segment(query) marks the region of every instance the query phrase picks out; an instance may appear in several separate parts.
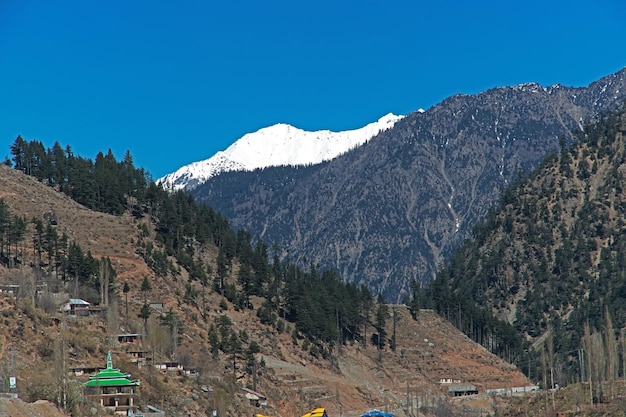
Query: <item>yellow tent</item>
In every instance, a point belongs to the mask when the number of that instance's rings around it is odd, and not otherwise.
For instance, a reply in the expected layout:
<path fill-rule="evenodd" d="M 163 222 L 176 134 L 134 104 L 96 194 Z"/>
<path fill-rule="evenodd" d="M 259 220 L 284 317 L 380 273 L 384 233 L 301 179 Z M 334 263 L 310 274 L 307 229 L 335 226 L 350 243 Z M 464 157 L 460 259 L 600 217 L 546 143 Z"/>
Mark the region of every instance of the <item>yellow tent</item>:
<path fill-rule="evenodd" d="M 316 408 L 310 412 L 303 415 L 300 417 L 328 417 L 327 412 L 326 414 L 325 408 Z"/>

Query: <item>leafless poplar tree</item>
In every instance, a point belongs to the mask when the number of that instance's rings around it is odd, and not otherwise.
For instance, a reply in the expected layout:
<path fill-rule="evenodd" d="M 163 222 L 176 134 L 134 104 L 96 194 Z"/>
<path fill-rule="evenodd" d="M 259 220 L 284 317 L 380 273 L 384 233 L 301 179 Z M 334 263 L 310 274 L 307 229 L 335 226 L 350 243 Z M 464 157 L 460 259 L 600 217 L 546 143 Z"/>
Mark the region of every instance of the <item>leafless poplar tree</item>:
<path fill-rule="evenodd" d="M 117 301 L 113 301 L 107 309 L 106 315 L 107 321 L 107 329 L 109 336 L 109 347 L 114 347 L 116 337 L 119 332 L 119 314 Z"/>
<path fill-rule="evenodd" d="M 620 340 L 620 344 L 622 348 L 622 378 L 626 380 L 626 340 L 624 337 L 624 330 L 626 330 L 626 327 L 622 327 L 620 330 L 619 336 Z"/>
<path fill-rule="evenodd" d="M 611 400 L 615 398 L 615 382 L 618 377 L 619 365 L 618 348 L 618 344 L 615 337 L 615 333 L 612 321 L 612 319 L 607 307 L 605 310 L 605 322 L 606 332 L 605 336 L 606 362 L 606 373 L 609 389 L 609 395 Z"/>
<path fill-rule="evenodd" d="M 602 401 L 604 396 L 602 383 L 607 380 L 607 362 L 605 340 L 601 332 L 592 332 L 588 324 L 585 324 L 584 330 L 583 343 L 587 360 L 587 365 L 589 380 L 591 401 Z"/>
<path fill-rule="evenodd" d="M 114 278 L 115 272 L 113 268 L 109 257 L 103 257 L 99 263 L 99 273 L 100 292 L 101 304 L 105 306 L 109 306 L 109 287 Z"/>
<path fill-rule="evenodd" d="M 553 332 L 550 325 L 548 328 L 548 335 L 546 340 L 547 358 L 549 367 L 550 375 L 550 388 L 554 390 L 554 347 Z"/>
<path fill-rule="evenodd" d="M 590 403 L 593 404 L 593 377 L 591 369 L 591 359 L 590 361 L 592 344 L 591 339 L 591 332 L 590 328 L 589 323 L 585 323 L 583 330 L 583 341 L 582 339 L 583 350 L 585 353 L 585 363 L 587 370 L 587 378 L 589 382 L 590 396 Z"/>
<path fill-rule="evenodd" d="M 550 388 L 552 391 L 552 408 L 555 409 L 555 405 L 554 390 L 555 386 L 554 379 L 554 347 L 553 332 L 550 325 L 548 328 L 548 334 L 546 342 L 547 353 L 547 357 L 549 366 L 550 376 Z"/>

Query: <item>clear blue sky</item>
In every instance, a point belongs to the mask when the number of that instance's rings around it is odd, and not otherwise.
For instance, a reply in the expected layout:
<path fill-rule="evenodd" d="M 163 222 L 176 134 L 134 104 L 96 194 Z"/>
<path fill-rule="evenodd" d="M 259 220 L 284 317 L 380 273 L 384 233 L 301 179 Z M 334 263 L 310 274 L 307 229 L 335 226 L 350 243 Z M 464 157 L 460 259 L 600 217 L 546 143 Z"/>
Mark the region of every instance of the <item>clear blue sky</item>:
<path fill-rule="evenodd" d="M 56 141 L 71 146 L 76 154 L 92 159 L 111 148 L 118 160 L 129 149 L 137 165 L 146 168 L 155 179 L 188 163 L 210 157 L 246 133 L 281 121 L 308 130 L 324 129 L 339 130 L 357 128 L 389 112 L 404 114 L 432 106 L 454 93 L 476 93 L 492 87 L 534 81 L 546 85 L 584 86 L 626 66 L 626 4 L 623 0 L 549 1 L 415 1 L 322 0 L 134 1 L 62 1 L 0 0 L 0 159 L 5 156 L 18 133 L 27 140 L 41 140 L 47 148 Z"/>

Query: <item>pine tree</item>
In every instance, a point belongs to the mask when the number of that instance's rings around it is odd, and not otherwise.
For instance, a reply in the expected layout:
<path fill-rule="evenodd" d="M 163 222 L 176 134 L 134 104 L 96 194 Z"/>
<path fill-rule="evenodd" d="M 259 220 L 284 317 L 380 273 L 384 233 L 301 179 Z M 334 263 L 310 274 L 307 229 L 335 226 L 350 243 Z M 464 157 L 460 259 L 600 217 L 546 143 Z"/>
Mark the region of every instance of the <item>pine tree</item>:
<path fill-rule="evenodd" d="M 225 280 L 229 272 L 229 263 L 227 259 L 222 250 L 219 250 L 216 262 L 217 264 L 217 270 L 216 285 L 218 292 L 222 295 L 224 295 L 225 284 Z"/>
<path fill-rule="evenodd" d="M 44 229 L 43 222 L 38 218 L 33 218 L 32 221 L 35 226 L 35 232 L 33 235 L 33 249 L 35 256 L 35 265 L 40 266 L 42 262 L 42 253 L 44 237 Z"/>
<path fill-rule="evenodd" d="M 150 283 L 150 282 L 147 277 L 144 277 L 143 281 L 142 282 L 140 290 L 144 295 L 144 303 L 147 303 L 147 293 L 152 290 L 152 286 Z"/>
<path fill-rule="evenodd" d="M 378 341 L 379 358 L 386 341 L 386 333 L 385 328 L 386 320 L 388 313 L 388 307 L 382 295 L 383 294 L 379 294 L 377 299 L 376 322 L 376 328 L 378 335 Z"/>
<path fill-rule="evenodd" d="M 144 303 L 142 307 L 138 316 L 139 318 L 143 319 L 144 323 L 144 330 L 143 335 L 147 334 L 147 324 L 148 320 L 152 313 L 151 307 L 148 303 Z"/>
<path fill-rule="evenodd" d="M 54 264 L 58 250 L 59 241 L 59 237 L 55 227 L 49 223 L 46 227 L 45 237 L 44 242 L 44 248 L 47 254 L 48 272 L 51 273 L 55 265 Z"/>
<path fill-rule="evenodd" d="M 124 282 L 123 291 L 123 292 L 125 296 L 125 316 L 127 320 L 128 318 L 128 293 L 130 290 L 130 286 L 129 288 L 128 282 Z"/>
<path fill-rule="evenodd" d="M 417 280 L 413 279 L 410 284 L 411 292 L 411 299 L 409 307 L 411 311 L 411 314 L 415 320 L 418 315 L 421 307 L 420 302 L 421 293 L 420 295 L 421 289 L 421 283 Z"/>

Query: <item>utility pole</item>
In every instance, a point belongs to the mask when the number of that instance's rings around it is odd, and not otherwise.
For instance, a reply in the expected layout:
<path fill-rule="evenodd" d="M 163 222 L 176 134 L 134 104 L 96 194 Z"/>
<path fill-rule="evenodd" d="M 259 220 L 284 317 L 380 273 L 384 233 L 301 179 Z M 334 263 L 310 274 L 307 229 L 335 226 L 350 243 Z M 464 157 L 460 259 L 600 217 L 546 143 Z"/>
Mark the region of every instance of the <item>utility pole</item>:
<path fill-rule="evenodd" d="M 11 350 L 11 375 L 9 378 L 9 392 L 14 393 L 17 391 L 16 389 L 16 385 L 15 364 L 15 353 L 17 353 L 13 350 Z"/>
<path fill-rule="evenodd" d="M 2 393 L 8 393 L 9 391 L 8 370 L 7 360 L 5 358 L 3 361 L 2 389 Z"/>
<path fill-rule="evenodd" d="M 253 362 L 253 391 L 256 391 L 257 389 L 257 366 L 256 359 L 254 359 Z"/>
<path fill-rule="evenodd" d="M 62 402 L 64 411 L 67 411 L 67 383 L 66 379 L 67 375 L 66 366 L 65 340 L 65 329 L 66 325 L 65 320 L 62 320 L 62 340 L 61 344 L 62 366 L 62 374 L 63 372 L 62 381 L 62 395 L 63 397 Z"/>

